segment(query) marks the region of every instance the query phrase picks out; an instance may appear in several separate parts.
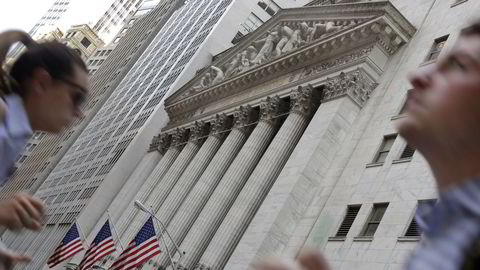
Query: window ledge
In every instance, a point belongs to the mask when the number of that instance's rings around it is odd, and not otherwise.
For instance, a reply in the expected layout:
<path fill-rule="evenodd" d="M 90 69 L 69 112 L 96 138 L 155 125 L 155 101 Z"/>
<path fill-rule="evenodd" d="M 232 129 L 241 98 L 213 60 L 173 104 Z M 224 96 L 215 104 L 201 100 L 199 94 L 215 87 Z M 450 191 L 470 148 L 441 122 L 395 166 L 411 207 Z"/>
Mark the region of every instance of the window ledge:
<path fill-rule="evenodd" d="M 420 241 L 420 237 L 404 236 L 402 237 L 398 237 L 397 240 L 399 242 L 416 242 Z"/>
<path fill-rule="evenodd" d="M 354 237 L 353 240 L 355 242 L 369 242 L 373 241 L 373 237 L 367 236 L 357 236 L 359 237 Z"/>
<path fill-rule="evenodd" d="M 405 113 L 401 114 L 399 114 L 391 117 L 391 120 L 395 120 L 403 118 L 404 118 L 408 115 Z"/>
<path fill-rule="evenodd" d="M 346 237 L 338 237 L 334 236 L 336 237 L 330 237 L 329 236 L 328 241 L 345 241 L 346 239 Z"/>
<path fill-rule="evenodd" d="M 419 65 L 420 67 L 429 65 L 434 63 L 438 60 L 436 59 L 432 59 L 434 60 L 429 60 L 425 61 Z"/>
<path fill-rule="evenodd" d="M 392 164 L 406 163 L 411 161 L 412 159 L 412 157 L 408 157 L 410 158 L 406 158 L 394 160 L 393 159 Z"/>
<path fill-rule="evenodd" d="M 469 0 L 462 0 L 460 1 L 459 1 L 455 3 L 454 3 L 450 6 L 451 8 L 466 2 Z"/>
<path fill-rule="evenodd" d="M 376 163 L 370 163 L 365 166 L 368 168 L 375 167 L 379 167 L 384 165 L 384 162 L 380 162 Z"/>

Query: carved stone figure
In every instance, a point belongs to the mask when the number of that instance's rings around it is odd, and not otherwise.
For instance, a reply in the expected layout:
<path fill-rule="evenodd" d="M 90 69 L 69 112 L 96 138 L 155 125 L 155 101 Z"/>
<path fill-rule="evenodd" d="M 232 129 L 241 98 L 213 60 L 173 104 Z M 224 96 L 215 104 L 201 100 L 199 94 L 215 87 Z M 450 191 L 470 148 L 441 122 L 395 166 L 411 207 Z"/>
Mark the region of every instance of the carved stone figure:
<path fill-rule="evenodd" d="M 239 66 L 241 65 L 241 63 L 242 53 L 238 53 L 235 57 L 227 66 L 227 68 L 225 72 L 225 77 L 227 78 L 232 76 L 235 75 L 235 71 L 237 71 Z"/>
<path fill-rule="evenodd" d="M 312 35 L 310 38 L 310 42 L 322 37 L 323 36 L 327 34 L 332 33 L 341 29 L 343 27 L 339 26 L 335 26 L 334 22 L 329 22 L 325 23 L 319 23 L 314 25 L 314 27 Z"/>
<path fill-rule="evenodd" d="M 282 54 L 282 50 L 291 38 L 294 32 L 290 27 L 286 26 L 282 26 L 278 25 L 276 30 L 280 38 L 280 39 L 275 48 L 274 55 L 275 56 L 277 57 L 281 55 Z"/>
<path fill-rule="evenodd" d="M 211 76 L 212 76 L 210 72 L 207 72 L 201 79 L 199 83 L 193 87 L 194 93 L 205 88 L 206 88 L 211 85 L 212 81 Z"/>
<path fill-rule="evenodd" d="M 217 84 L 223 81 L 224 81 L 225 77 L 224 73 L 221 69 L 217 67 L 212 65 L 211 68 L 216 73 L 215 78 L 214 78 L 209 86 L 212 86 Z"/>
<path fill-rule="evenodd" d="M 257 44 L 263 44 L 255 59 L 252 61 L 253 65 L 259 65 L 266 61 L 271 55 L 274 49 L 275 45 L 278 41 L 279 37 L 277 32 L 276 31 L 273 31 L 269 32 L 266 38 L 255 42 Z"/>
<path fill-rule="evenodd" d="M 253 46 L 249 46 L 246 50 L 241 53 L 240 65 L 234 73 L 235 74 L 247 71 L 253 67 L 253 60 L 257 58 L 255 57 L 259 54 L 258 53 L 257 49 Z"/>
<path fill-rule="evenodd" d="M 299 27 L 300 31 L 300 36 L 302 45 L 310 43 L 313 39 L 315 29 L 314 27 L 310 27 L 306 22 L 302 22 Z"/>
<path fill-rule="evenodd" d="M 295 30 L 294 30 L 288 41 L 282 49 L 282 53 L 286 53 L 290 51 L 300 47 L 302 39 L 301 38 L 301 29 L 297 29 Z"/>

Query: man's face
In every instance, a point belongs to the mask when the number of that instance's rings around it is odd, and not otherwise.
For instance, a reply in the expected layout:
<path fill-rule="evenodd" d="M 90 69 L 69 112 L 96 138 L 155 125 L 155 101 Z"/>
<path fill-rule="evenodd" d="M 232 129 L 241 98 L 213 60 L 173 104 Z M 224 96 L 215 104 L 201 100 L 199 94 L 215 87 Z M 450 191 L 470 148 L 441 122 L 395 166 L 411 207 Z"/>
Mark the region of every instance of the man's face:
<path fill-rule="evenodd" d="M 51 84 L 41 96 L 42 111 L 44 131 L 53 132 L 59 132 L 68 125 L 76 118 L 83 116 L 79 106 L 85 101 L 87 93 L 88 74 L 83 70 L 77 66 L 75 66 L 73 75 L 63 78 L 52 78 Z"/>
<path fill-rule="evenodd" d="M 407 102 L 407 117 L 402 120 L 398 127 L 400 133 L 412 145 L 420 149 L 424 145 L 432 142 L 439 143 L 458 144 L 465 140 L 478 139 L 480 135 L 480 35 L 462 36 L 449 54 L 441 58 L 435 63 L 419 70 L 411 76 L 410 81 L 414 88 L 409 94 Z"/>

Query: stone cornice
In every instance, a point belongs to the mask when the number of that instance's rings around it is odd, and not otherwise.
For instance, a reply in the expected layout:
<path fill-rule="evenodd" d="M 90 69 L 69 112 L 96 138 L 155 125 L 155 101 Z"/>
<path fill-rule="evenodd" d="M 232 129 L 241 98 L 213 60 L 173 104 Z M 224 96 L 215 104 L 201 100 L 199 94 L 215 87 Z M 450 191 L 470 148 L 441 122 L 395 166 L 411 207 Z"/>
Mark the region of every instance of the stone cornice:
<path fill-rule="evenodd" d="M 213 101 L 235 94 L 243 90 L 300 68 L 329 58 L 333 55 L 341 53 L 366 44 L 377 44 L 382 47 L 385 52 L 392 54 L 404 43 L 408 41 L 415 30 L 389 2 L 373 2 L 371 3 L 342 4 L 342 9 L 333 6 L 309 7 L 287 10 L 281 13 L 265 25 L 263 29 L 268 29 L 283 20 L 296 18 L 304 20 L 310 16 L 322 17 L 317 13 L 346 18 L 371 18 L 352 27 L 341 31 L 331 36 L 324 38 L 255 67 L 248 71 L 227 79 L 220 83 L 190 95 L 185 95 L 198 79 L 205 74 L 199 74 L 198 78 L 191 81 L 166 100 L 166 109 L 171 119 L 177 118 L 178 116 L 197 109 L 208 104 Z M 215 64 L 225 63 L 244 48 L 240 44 L 238 49 L 232 50 L 221 57 Z M 259 37 L 260 33 L 251 37 L 245 41 L 246 46 Z"/>

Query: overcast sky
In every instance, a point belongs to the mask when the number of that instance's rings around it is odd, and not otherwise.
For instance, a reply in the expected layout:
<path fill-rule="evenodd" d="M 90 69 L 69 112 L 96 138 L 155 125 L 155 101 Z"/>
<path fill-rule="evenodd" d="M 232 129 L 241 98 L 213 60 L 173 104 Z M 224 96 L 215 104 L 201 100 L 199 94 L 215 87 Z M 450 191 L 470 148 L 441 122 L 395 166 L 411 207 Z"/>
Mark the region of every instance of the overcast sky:
<path fill-rule="evenodd" d="M 28 32 L 54 2 L 54 0 L 0 0 L 0 32 L 9 29 L 20 29 Z M 71 0 L 71 7 L 65 16 L 68 22 L 68 25 L 62 25 L 64 28 L 60 30 L 66 31 L 65 27 L 75 24 L 92 23 L 97 21 L 100 17 L 115 0 Z"/>

